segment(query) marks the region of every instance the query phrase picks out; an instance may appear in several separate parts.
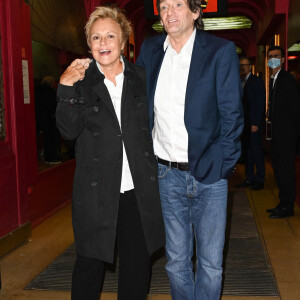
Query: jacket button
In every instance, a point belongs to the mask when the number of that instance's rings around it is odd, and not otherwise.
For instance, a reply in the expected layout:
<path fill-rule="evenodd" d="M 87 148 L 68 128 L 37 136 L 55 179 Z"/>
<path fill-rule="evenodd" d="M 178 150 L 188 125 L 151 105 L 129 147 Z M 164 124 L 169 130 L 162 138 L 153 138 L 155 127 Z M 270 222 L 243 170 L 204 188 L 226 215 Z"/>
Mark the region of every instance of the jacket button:
<path fill-rule="evenodd" d="M 143 103 L 139 103 L 137 104 L 139 109 L 140 108 L 143 106 Z"/>
<path fill-rule="evenodd" d="M 99 160 L 99 156 L 98 158 L 97 156 L 92 159 L 96 162 L 100 161 Z"/>
<path fill-rule="evenodd" d="M 148 128 L 147 127 L 143 127 L 142 130 L 144 131 L 148 131 Z"/>
<path fill-rule="evenodd" d="M 152 176 L 150 177 L 151 181 L 155 181 L 155 176 Z"/>
<path fill-rule="evenodd" d="M 149 156 L 149 152 L 146 152 L 144 153 L 146 158 L 147 157 Z"/>
<path fill-rule="evenodd" d="M 93 133 L 94 137 L 96 137 L 100 135 L 100 132 L 95 132 Z"/>
<path fill-rule="evenodd" d="M 94 111 L 97 112 L 99 111 L 99 107 L 95 106 L 94 107 Z"/>
<path fill-rule="evenodd" d="M 91 186 L 92 184 L 92 187 L 95 187 L 99 184 L 96 182 L 92 182 Z"/>

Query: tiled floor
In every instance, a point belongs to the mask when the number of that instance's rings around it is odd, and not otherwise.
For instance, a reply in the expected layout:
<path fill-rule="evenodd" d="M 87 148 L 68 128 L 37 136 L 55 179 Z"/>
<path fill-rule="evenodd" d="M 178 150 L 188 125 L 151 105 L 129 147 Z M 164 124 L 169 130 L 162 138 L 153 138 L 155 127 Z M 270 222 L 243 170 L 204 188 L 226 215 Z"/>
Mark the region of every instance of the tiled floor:
<path fill-rule="evenodd" d="M 2 290 L 0 293 L 0 300 L 48 300 L 52 299 L 59 300 L 63 300 L 70 299 L 70 293 L 66 292 L 52 292 L 32 291 L 24 290 L 24 287 L 69 246 L 73 241 L 71 222 L 70 206 L 68 206 L 52 217 L 37 227 L 33 229 L 31 240 L 27 243 L 12 251 L 0 259 L 0 263 L 2 278 Z M 265 209 L 275 207 L 277 203 L 277 191 L 276 186 L 270 165 L 267 163 L 267 176 L 265 184 L 265 189 L 258 191 L 253 191 L 246 189 L 253 211 L 254 215 L 263 238 L 271 261 L 280 293 L 280 297 L 238 297 L 226 296 L 221 298 L 224 300 L 265 300 L 269 299 L 296 300 L 300 300 L 300 209 L 296 205 L 295 215 L 293 218 L 274 220 L 269 219 Z M 238 165 L 235 176 L 230 180 L 230 187 L 232 190 L 236 183 L 242 180 L 243 166 Z M 167 295 L 152 295 L 148 300 L 171 300 L 171 297 Z M 116 294 L 102 294 L 101 300 L 117 300 Z"/>

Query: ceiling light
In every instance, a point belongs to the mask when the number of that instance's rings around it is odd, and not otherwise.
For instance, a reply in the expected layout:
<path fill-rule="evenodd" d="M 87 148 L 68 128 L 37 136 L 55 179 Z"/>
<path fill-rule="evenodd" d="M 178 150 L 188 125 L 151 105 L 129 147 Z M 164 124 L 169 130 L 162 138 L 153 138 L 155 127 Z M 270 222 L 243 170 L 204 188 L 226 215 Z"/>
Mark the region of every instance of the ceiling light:
<path fill-rule="evenodd" d="M 206 31 L 219 30 L 242 29 L 247 29 L 251 28 L 252 24 L 251 20 L 243 16 L 237 16 L 233 17 L 229 17 L 209 18 L 203 18 L 204 26 L 204 30 Z M 155 31 L 159 32 L 163 32 L 163 28 L 160 22 L 161 21 L 157 21 L 152 27 Z"/>
<path fill-rule="evenodd" d="M 242 49 L 241 48 L 236 46 L 236 50 L 237 54 L 242 54 Z"/>
<path fill-rule="evenodd" d="M 294 44 L 289 48 L 288 49 L 289 52 L 300 52 L 300 43 L 296 43 Z"/>

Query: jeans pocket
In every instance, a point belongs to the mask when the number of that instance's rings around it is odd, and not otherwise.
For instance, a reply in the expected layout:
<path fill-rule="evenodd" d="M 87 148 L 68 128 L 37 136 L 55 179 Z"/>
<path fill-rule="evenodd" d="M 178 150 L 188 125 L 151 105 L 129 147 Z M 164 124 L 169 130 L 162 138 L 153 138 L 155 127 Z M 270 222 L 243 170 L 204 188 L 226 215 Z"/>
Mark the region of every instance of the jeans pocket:
<path fill-rule="evenodd" d="M 158 164 L 158 178 L 162 178 L 166 176 L 170 169 L 168 166 L 163 165 L 159 163 Z"/>

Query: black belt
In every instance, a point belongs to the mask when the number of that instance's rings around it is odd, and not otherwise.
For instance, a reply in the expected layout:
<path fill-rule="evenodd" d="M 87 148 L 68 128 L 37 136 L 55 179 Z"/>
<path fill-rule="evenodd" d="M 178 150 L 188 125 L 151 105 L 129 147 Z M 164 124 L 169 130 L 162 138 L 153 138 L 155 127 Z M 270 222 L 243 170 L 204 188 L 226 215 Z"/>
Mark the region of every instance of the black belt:
<path fill-rule="evenodd" d="M 187 163 L 172 162 L 164 160 L 158 157 L 157 158 L 158 163 L 168 166 L 171 166 L 172 168 L 176 168 L 182 171 L 189 171 L 189 164 Z"/>

